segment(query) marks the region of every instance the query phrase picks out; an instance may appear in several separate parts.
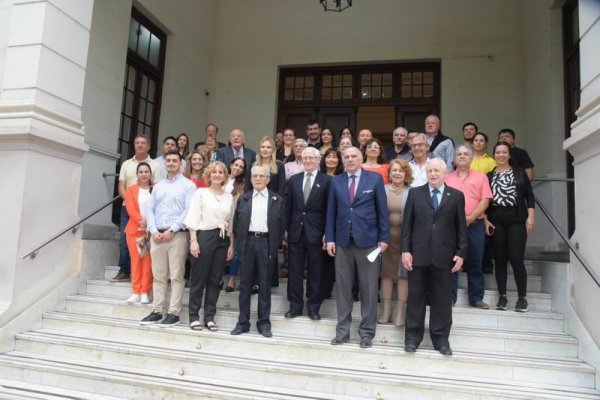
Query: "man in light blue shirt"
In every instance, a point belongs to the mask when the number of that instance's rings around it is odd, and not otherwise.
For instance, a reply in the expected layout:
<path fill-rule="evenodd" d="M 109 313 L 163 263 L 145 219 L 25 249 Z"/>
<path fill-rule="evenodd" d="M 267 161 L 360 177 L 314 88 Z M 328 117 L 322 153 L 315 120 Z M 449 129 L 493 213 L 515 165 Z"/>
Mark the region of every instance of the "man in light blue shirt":
<path fill-rule="evenodd" d="M 164 161 L 167 177 L 153 187 L 152 196 L 149 204 L 147 217 L 148 231 L 152 236 L 151 243 L 152 268 L 154 279 L 153 289 L 154 297 L 154 307 L 152 313 L 142 320 L 140 324 L 149 324 L 161 322 L 161 326 L 177 325 L 182 307 L 182 298 L 185 286 L 184 276 L 186 259 L 188 248 L 187 230 L 183 222 L 192 197 L 196 189 L 195 184 L 183 176 L 180 171 L 182 161 L 181 156 L 177 150 L 167 152 L 164 156 Z M 166 299 L 169 278 L 171 282 L 171 295 L 167 315 L 163 320 L 163 314 L 167 308 Z"/>

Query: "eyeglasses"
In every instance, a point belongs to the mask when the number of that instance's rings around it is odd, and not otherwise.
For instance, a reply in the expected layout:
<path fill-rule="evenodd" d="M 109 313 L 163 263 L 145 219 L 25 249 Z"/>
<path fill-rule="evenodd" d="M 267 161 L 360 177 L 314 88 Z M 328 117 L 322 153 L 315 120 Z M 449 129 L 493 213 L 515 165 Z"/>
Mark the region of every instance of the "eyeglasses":
<path fill-rule="evenodd" d="M 266 178 L 267 176 L 268 175 L 260 174 L 253 174 L 252 173 L 251 178 L 258 179 Z"/>
<path fill-rule="evenodd" d="M 414 143 L 410 146 L 413 147 L 424 147 L 427 145 L 424 143 Z"/>
<path fill-rule="evenodd" d="M 367 146 L 368 149 L 380 150 L 382 148 L 378 145 L 376 144 L 372 144 Z"/>

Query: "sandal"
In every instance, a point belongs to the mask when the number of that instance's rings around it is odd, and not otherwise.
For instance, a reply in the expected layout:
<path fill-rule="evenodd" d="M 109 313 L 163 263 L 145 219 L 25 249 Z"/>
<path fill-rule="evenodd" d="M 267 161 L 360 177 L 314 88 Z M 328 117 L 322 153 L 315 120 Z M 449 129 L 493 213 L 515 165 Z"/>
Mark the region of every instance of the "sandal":
<path fill-rule="evenodd" d="M 209 321 L 207 322 L 206 323 L 206 327 L 207 327 L 209 331 L 214 332 L 218 331 L 219 328 L 218 328 L 217 324 L 213 321 Z"/>
<path fill-rule="evenodd" d="M 190 328 L 193 330 L 197 331 L 201 331 L 202 329 L 202 323 L 201 325 L 200 321 L 196 320 L 197 321 L 192 321 L 190 324 Z"/>

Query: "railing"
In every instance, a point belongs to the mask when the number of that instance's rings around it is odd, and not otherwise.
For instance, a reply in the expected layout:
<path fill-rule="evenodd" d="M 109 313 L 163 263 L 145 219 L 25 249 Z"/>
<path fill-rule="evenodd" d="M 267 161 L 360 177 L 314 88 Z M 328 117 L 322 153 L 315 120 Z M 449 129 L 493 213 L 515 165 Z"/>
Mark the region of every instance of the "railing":
<path fill-rule="evenodd" d="M 584 259 L 577 247 L 579 246 L 573 244 L 568 237 L 563 231 L 547 209 L 534 193 L 535 202 L 540 210 L 548 220 L 556 232 L 557 232 L 564 242 L 579 261 L 589 275 L 594 281 L 599 288 L 600 286 L 600 279 Z M 539 182 L 541 183 L 546 182 L 574 182 L 574 179 L 570 178 L 534 178 L 534 183 Z"/>
<path fill-rule="evenodd" d="M 115 201 L 121 197 L 118 195 L 111 200 L 87 215 L 58 233 L 53 236 L 39 245 L 35 248 L 26 254 L 20 257 L 22 259 L 29 257 L 34 260 L 40 250 L 64 234 L 70 231 L 74 234 L 77 230 L 81 224 L 107 207 L 109 206 Z"/>

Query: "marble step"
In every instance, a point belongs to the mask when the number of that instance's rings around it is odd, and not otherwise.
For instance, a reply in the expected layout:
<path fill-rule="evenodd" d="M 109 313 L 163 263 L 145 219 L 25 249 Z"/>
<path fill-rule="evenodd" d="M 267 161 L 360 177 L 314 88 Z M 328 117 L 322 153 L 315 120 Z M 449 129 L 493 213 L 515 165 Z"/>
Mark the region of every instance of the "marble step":
<path fill-rule="evenodd" d="M 83 335 L 88 338 L 101 339 L 111 338 L 122 342 L 190 351 L 201 349 L 212 354 L 222 354 L 224 348 L 231 357 L 244 357 L 274 359 L 284 362 L 312 364 L 329 360 L 336 366 L 354 366 L 358 368 L 375 367 L 382 365 L 393 370 L 417 376 L 442 377 L 450 375 L 467 379 L 474 379 L 492 382 L 510 380 L 524 384 L 551 386 L 555 385 L 584 388 L 593 388 L 595 384 L 595 369 L 576 359 L 563 357 L 541 358 L 524 354 L 497 354 L 477 352 L 457 351 L 453 357 L 443 357 L 438 352 L 423 348 L 413 354 L 407 354 L 399 347 L 380 344 L 378 339 L 372 349 L 360 349 L 354 337 L 352 343 L 341 346 L 331 346 L 328 340 L 316 339 L 295 329 L 287 336 L 281 335 L 282 328 L 275 321 L 273 328 L 275 337 L 267 339 L 257 334 L 253 328 L 249 334 L 232 337 L 225 329 L 219 332 L 193 331 L 185 326 L 162 328 L 156 325 L 142 326 L 135 320 L 113 317 L 92 316 L 58 312 L 44 314 L 43 331 L 57 331 L 70 335 Z M 313 323 L 315 330 L 321 323 Z M 223 321 L 216 321 L 223 326 Z"/>
<path fill-rule="evenodd" d="M 528 274 L 527 279 L 527 293 L 534 292 L 538 292 L 542 291 L 542 276 L 538 275 L 534 275 Z M 495 276 L 492 274 L 484 274 L 485 286 L 485 290 L 497 290 L 497 285 Z M 512 275 L 509 275 L 507 282 L 507 291 L 517 291 L 516 283 Z M 459 275 L 459 288 L 467 288 L 467 274 L 462 272 Z"/>
<path fill-rule="evenodd" d="M 152 400 L 173 399 L 181 400 L 212 399 L 303 399 L 310 400 L 326 398 L 331 399 L 359 399 L 356 397 L 330 395 L 326 397 L 316 396 L 310 391 L 266 387 L 260 384 L 245 384 L 241 387 L 236 387 L 235 380 L 219 381 L 207 378 L 187 377 L 183 369 L 171 374 L 144 374 L 143 370 L 133 367 L 118 368 L 96 362 L 72 362 L 61 358 L 41 357 L 15 352 L 0 355 L 0 375 L 9 379 L 17 379 L 28 383 L 51 382 L 53 386 L 72 390 L 85 391 L 93 390 L 93 392 L 105 395 L 118 395 L 128 399 Z"/>
<path fill-rule="evenodd" d="M 125 299 L 129 297 L 131 293 L 131 287 L 129 282 L 118 282 L 114 283 L 107 280 L 97 280 L 93 279 L 87 281 L 85 293 L 89 294 L 113 296 Z M 551 310 L 552 299 L 550 294 L 537 292 L 529 292 L 527 298 L 530 310 L 549 311 Z M 495 290 L 486 290 L 483 301 L 493 306 L 498 302 L 498 292 Z M 463 288 L 459 288 L 457 294 L 457 305 L 461 306 L 469 304 L 467 290 Z M 220 296 L 225 299 L 231 304 L 238 301 L 239 291 L 227 293 L 223 289 Z M 287 302 L 287 292 L 284 286 L 272 288 L 272 293 L 273 299 L 278 296 Z M 513 308 L 518 297 L 516 292 L 509 291 L 507 294 L 509 308 Z M 333 307 L 332 310 L 335 310 L 335 300 L 324 301 L 323 307 Z M 184 295 L 184 299 L 189 298 L 189 292 L 186 288 Z M 285 312 L 290 307 L 286 305 Z"/>
<path fill-rule="evenodd" d="M 73 360 L 86 364 L 100 362 L 114 367 L 140 368 L 144 375 L 151 374 L 163 375 L 183 371 L 187 377 L 196 376 L 202 379 L 207 378 L 227 381 L 231 379 L 231 370 L 236 369 L 236 383 L 242 384 L 260 381 L 263 385 L 307 390 L 312 390 L 316 395 L 322 392 L 373 398 L 378 395 L 384 398 L 397 391 L 399 382 L 408 384 L 407 379 L 413 378 L 383 365 L 375 367 L 362 367 L 304 364 L 282 362 L 276 359 L 264 360 L 254 358 L 238 357 L 234 358 L 221 354 L 212 354 L 200 348 L 193 352 L 123 343 L 42 332 L 34 332 L 17 335 L 16 352 L 20 354 L 36 354 L 40 356 Z M 463 381 L 458 378 L 447 376 L 438 381 L 460 385 L 467 391 Z M 521 390 L 511 382 L 495 382 L 498 386 L 503 385 L 514 393 Z M 481 392 L 472 388 L 474 382 L 470 382 L 469 392 Z M 589 390 L 584 390 L 582 394 L 590 394 Z"/>
<path fill-rule="evenodd" d="M 47 385 L 43 385 L 21 381 L 16 381 L 4 379 L 0 379 L 0 398 L 4 400 L 94 400 L 125 400 L 121 397 L 106 396 L 88 392 L 69 390 Z"/>
<path fill-rule="evenodd" d="M 540 332 L 538 328 L 562 321 L 562 317 L 555 314 L 531 312 L 527 317 L 520 313 L 455 307 L 453 315 L 454 323 L 451 336 L 451 343 L 455 349 L 469 351 L 485 351 L 517 353 L 526 352 L 540 356 L 577 357 L 577 340 L 559 331 L 549 332 Z M 139 321 L 152 311 L 152 305 L 128 304 L 119 299 L 77 295 L 66 297 L 66 311 L 75 313 L 124 318 Z M 274 333 L 290 336 L 296 334 L 328 340 L 334 335 L 336 320 L 335 315 L 324 315 L 321 321 L 312 321 L 306 316 L 288 320 L 281 314 L 272 313 L 271 318 Z M 404 330 L 391 324 L 377 324 L 376 340 L 395 346 L 403 346 Z M 225 330 L 232 330 L 237 321 L 238 312 L 235 308 L 231 309 L 219 309 L 216 316 L 216 322 Z M 188 310 L 185 306 L 181 315 L 182 324 L 188 325 Z M 360 320 L 357 316 L 354 320 L 355 329 Z M 460 321 L 464 321 L 466 325 L 461 325 Z M 255 303 L 251 310 L 256 310 Z M 428 336 L 424 343 L 429 343 Z"/>

